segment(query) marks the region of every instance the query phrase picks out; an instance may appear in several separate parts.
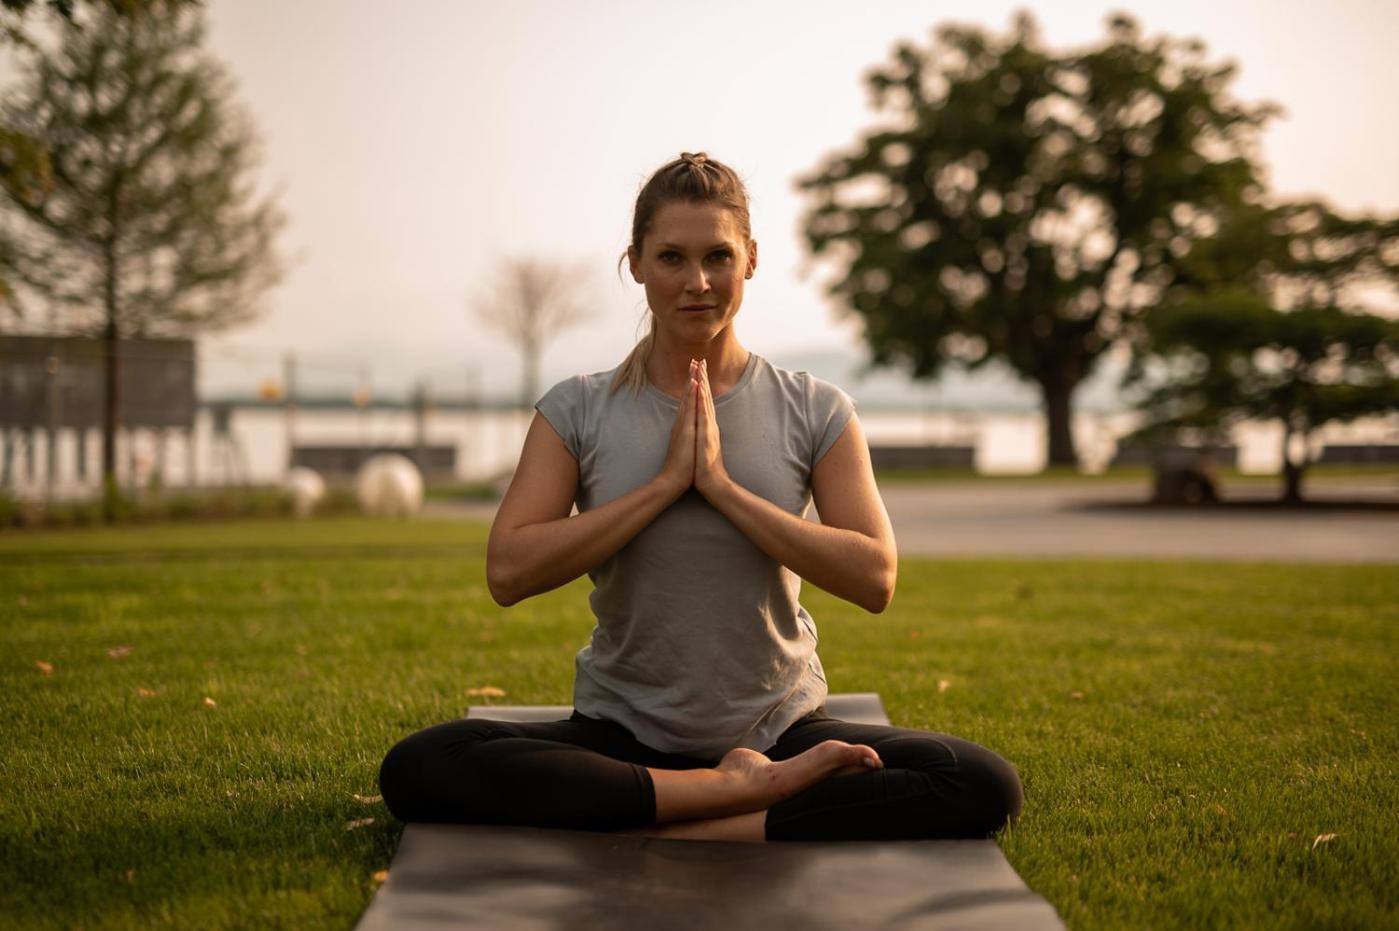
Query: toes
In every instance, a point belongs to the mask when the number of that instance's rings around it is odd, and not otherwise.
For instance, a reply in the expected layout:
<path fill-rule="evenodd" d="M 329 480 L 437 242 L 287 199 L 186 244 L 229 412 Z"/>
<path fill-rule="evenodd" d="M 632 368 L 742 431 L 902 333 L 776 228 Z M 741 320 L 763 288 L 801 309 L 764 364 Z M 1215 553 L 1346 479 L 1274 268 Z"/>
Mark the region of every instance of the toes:
<path fill-rule="evenodd" d="M 884 764 L 874 749 L 865 745 L 857 745 L 855 759 L 860 764 L 872 768 L 881 768 Z"/>

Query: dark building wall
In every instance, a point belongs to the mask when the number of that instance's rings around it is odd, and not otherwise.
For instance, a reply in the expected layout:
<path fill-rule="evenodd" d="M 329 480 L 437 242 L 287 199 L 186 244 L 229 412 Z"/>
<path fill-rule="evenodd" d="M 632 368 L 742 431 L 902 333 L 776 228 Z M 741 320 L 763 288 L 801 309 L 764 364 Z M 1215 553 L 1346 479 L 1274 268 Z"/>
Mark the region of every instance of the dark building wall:
<path fill-rule="evenodd" d="M 0 336 L 0 427 L 83 429 L 101 428 L 105 401 L 105 343 L 101 340 L 77 337 Z M 194 341 L 179 339 L 133 339 L 120 341 L 120 419 L 122 428 L 193 428 L 196 407 Z"/>

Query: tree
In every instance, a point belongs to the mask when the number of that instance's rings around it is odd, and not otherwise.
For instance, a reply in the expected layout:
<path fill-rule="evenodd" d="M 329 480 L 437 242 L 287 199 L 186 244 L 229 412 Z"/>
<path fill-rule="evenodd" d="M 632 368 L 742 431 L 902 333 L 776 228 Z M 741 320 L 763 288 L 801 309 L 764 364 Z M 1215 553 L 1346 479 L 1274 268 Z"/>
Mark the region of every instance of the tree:
<path fill-rule="evenodd" d="M 1282 425 L 1283 499 L 1300 502 L 1312 435 L 1322 424 L 1399 410 L 1399 321 L 1365 312 L 1357 299 L 1362 290 L 1372 298 L 1399 285 L 1399 219 L 1342 218 L 1321 202 L 1307 201 L 1247 209 L 1231 219 L 1208 246 L 1196 251 L 1186 270 L 1179 298 L 1147 317 L 1148 357 L 1142 353 L 1126 381 L 1145 391 L 1139 405 L 1146 417 L 1138 437 L 1166 434 L 1190 427 L 1220 440 L 1239 420 L 1279 420 Z"/>
<path fill-rule="evenodd" d="M 262 294 L 280 278 L 282 267 L 273 242 L 284 219 L 270 199 L 257 201 L 251 176 L 257 142 L 250 121 L 235 104 L 231 82 L 221 66 L 202 51 L 203 15 L 197 7 L 178 5 L 158 16 L 127 15 L 115 6 L 98 6 L 87 23 L 65 21 L 57 48 L 31 50 L 28 77 L 4 106 L 4 123 L 40 141 L 47 150 L 52 186 L 42 193 L 4 178 L 6 230 L 0 245 L 6 279 L 27 299 L 41 300 L 73 330 L 100 333 L 108 345 L 103 440 L 103 470 L 109 506 L 113 501 L 121 337 L 184 334 L 225 328 L 254 318 Z"/>
<path fill-rule="evenodd" d="M 523 365 L 521 407 L 528 410 L 539 398 L 539 361 L 546 343 L 566 329 L 584 322 L 594 316 L 590 304 L 580 299 L 580 283 L 586 275 L 582 268 L 554 261 L 525 258 L 512 258 L 502 261 L 492 290 L 474 301 L 474 310 L 478 319 L 508 339 L 521 353 Z"/>
<path fill-rule="evenodd" d="M 40 141 L 8 126 L 0 125 L 0 185 L 22 191 L 27 200 L 42 197 L 53 184 L 46 150 Z M 9 44 L 32 50 L 37 47 L 25 27 L 25 22 L 34 6 L 42 5 L 51 17 L 70 25 L 74 24 L 77 0 L 47 0 L 41 4 L 33 0 L 0 0 L 0 49 Z M 186 3 L 198 3 L 200 0 L 88 0 L 89 6 L 104 6 L 117 13 L 125 15 L 140 15 L 150 7 L 162 13 Z M 12 295 L 0 269 L 0 304 Z"/>
<path fill-rule="evenodd" d="M 934 378 L 948 360 L 973 368 L 999 359 L 1039 387 L 1047 420 L 1050 463 L 1076 462 L 1071 429 L 1071 395 L 1104 350 L 1127 341 L 1176 281 L 1183 257 L 1215 230 L 1221 215 L 1260 196 L 1261 184 L 1252 158 L 1257 135 L 1274 107 L 1237 103 L 1226 93 L 1234 67 L 1207 64 L 1199 40 L 1143 39 L 1132 18 L 1114 15 L 1104 42 L 1083 52 L 1057 55 L 1042 48 L 1033 18 L 1021 12 L 1008 38 L 997 38 L 971 27 L 942 25 L 930 50 L 899 42 L 890 62 L 867 76 L 875 107 L 894 119 L 797 182 L 814 200 L 802 222 L 813 255 L 829 257 L 841 272 L 829 291 L 862 320 L 872 365 L 908 365 L 914 378 Z"/>

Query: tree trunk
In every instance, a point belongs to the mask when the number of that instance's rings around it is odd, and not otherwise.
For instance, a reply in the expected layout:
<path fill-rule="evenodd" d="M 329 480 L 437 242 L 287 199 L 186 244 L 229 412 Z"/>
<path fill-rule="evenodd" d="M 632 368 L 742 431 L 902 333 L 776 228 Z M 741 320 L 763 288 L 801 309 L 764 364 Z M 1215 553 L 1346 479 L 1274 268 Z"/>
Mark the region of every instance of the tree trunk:
<path fill-rule="evenodd" d="M 1300 462 L 1294 462 L 1290 456 L 1291 439 L 1295 430 L 1288 423 L 1284 428 L 1282 455 L 1282 470 L 1284 482 L 1283 503 L 1300 504 L 1302 500 L 1302 483 L 1306 467 L 1308 463 L 1305 448 Z M 1306 433 L 1302 433 L 1305 442 Z"/>
<path fill-rule="evenodd" d="M 117 271 L 115 237 L 109 237 L 105 248 L 105 266 L 104 299 L 106 314 L 104 333 L 105 402 L 104 407 L 102 449 L 103 514 L 107 522 L 115 522 L 118 495 L 116 442 L 120 423 L 120 354 L 117 297 Z"/>
<path fill-rule="evenodd" d="M 1284 462 L 1284 502 L 1291 504 L 1302 504 L 1302 482 L 1306 466 L 1294 464 L 1290 462 Z"/>
<path fill-rule="evenodd" d="M 1052 466 L 1059 465 L 1076 466 L 1078 462 L 1074 446 L 1072 431 L 1072 395 L 1077 383 L 1059 368 L 1044 373 L 1039 380 L 1047 426 L 1048 446 L 1048 464 Z"/>
<path fill-rule="evenodd" d="M 523 378 L 521 404 L 521 409 L 526 411 L 530 410 L 538 399 L 538 391 L 540 356 L 540 345 L 533 341 L 524 341 L 521 346 L 523 365 Z"/>

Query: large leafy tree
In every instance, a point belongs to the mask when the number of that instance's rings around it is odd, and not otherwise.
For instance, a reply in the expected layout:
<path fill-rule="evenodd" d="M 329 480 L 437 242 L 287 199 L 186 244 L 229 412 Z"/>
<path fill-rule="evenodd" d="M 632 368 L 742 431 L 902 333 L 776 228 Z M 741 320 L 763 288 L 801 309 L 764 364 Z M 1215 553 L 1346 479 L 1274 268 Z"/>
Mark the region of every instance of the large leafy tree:
<path fill-rule="evenodd" d="M 121 339 L 128 336 L 185 334 L 228 327 L 255 317 L 261 296 L 282 274 L 274 243 L 283 218 L 269 198 L 259 200 L 252 181 L 257 141 L 250 122 L 235 103 L 232 84 L 222 67 L 202 50 L 203 14 L 197 7 L 177 4 L 157 15 L 131 15 L 114 5 L 96 7 L 84 23 L 63 20 L 61 40 L 52 49 L 34 48 L 27 53 L 27 77 L 5 102 L 4 123 L 44 144 L 52 181 L 44 191 L 4 177 L 6 227 L 0 245 L 4 274 L 21 298 L 44 305 L 72 331 L 99 334 L 108 342 L 102 467 L 110 495 L 114 480 Z"/>
<path fill-rule="evenodd" d="M 1147 319 L 1148 354 L 1139 354 L 1128 381 L 1144 391 L 1140 406 L 1146 417 L 1138 436 L 1171 435 L 1188 428 L 1222 440 L 1234 424 L 1243 420 L 1280 422 L 1285 501 L 1300 501 L 1314 433 L 1324 424 L 1399 410 L 1399 321 L 1365 311 L 1361 295 L 1373 302 L 1386 294 L 1392 307 L 1399 287 L 1399 219 L 1341 216 L 1317 200 L 1240 210 L 1208 245 L 1195 251 L 1173 300 L 1153 311 Z"/>
<path fill-rule="evenodd" d="M 916 378 L 935 378 L 949 360 L 974 368 L 999 359 L 1039 387 L 1047 420 L 1049 460 L 1059 464 L 1076 462 L 1071 426 L 1072 395 L 1100 355 L 1117 342 L 1126 345 L 1146 312 L 1177 282 L 1184 258 L 1236 208 L 1262 196 L 1254 157 L 1257 134 L 1274 108 L 1237 102 L 1227 92 L 1234 68 L 1206 62 L 1200 41 L 1142 37 L 1136 22 L 1123 15 L 1110 18 L 1106 40 L 1087 50 L 1059 54 L 1042 46 L 1032 17 L 1020 13 L 1006 38 L 954 24 L 937 28 L 931 49 L 903 43 L 867 79 L 876 109 L 889 117 L 885 125 L 865 135 L 850 153 L 832 155 L 798 184 L 813 199 L 803 223 L 810 249 L 839 267 L 830 291 L 862 321 L 873 365 L 905 365 Z"/>

